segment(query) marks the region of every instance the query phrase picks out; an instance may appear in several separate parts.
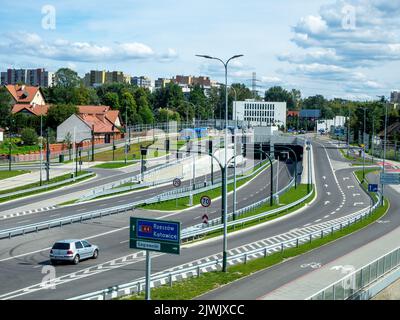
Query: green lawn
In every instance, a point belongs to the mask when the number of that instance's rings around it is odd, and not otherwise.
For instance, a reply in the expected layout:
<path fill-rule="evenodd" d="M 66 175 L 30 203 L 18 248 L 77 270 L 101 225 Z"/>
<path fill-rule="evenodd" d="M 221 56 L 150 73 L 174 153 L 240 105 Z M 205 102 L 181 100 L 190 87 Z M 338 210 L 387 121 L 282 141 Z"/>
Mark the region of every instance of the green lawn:
<path fill-rule="evenodd" d="M 0 180 L 3 179 L 5 179 L 13 177 L 24 174 L 29 173 L 30 173 L 30 171 L 24 170 L 13 170 L 11 171 L 0 171 Z"/>
<path fill-rule="evenodd" d="M 148 210 L 171 211 L 181 210 L 189 208 L 189 197 L 183 197 L 185 198 L 180 198 L 172 200 L 165 201 L 158 203 L 146 205 L 142 205 L 141 208 Z M 217 188 L 207 191 L 204 193 L 200 193 L 193 196 L 193 206 L 200 204 L 200 200 L 202 196 L 206 194 L 208 196 L 212 199 L 214 199 L 221 196 L 222 188 L 218 186 Z M 238 188 L 249 181 L 256 177 L 250 177 L 236 182 L 236 187 Z M 233 191 L 234 184 L 230 183 L 228 186 L 228 192 Z M 264 170 L 268 168 L 267 166 Z"/>
<path fill-rule="evenodd" d="M 109 163 L 105 163 L 94 166 L 92 168 L 110 169 L 116 169 L 128 166 L 134 164 L 131 162 L 127 162 L 127 164 L 124 163 L 126 162 L 111 162 Z"/>
<path fill-rule="evenodd" d="M 31 195 L 40 193 L 59 188 L 62 186 L 65 186 L 65 184 L 59 186 L 51 187 L 36 191 L 23 193 L 17 195 L 4 198 L 0 198 L 0 202 L 3 202 Z M 5 194 L 20 191 L 29 189 L 40 186 L 39 182 L 35 183 L 29 184 L 28 185 L 22 186 L 15 188 L 3 190 L 0 190 L 0 194 Z M 71 174 L 69 173 L 49 180 L 49 183 L 45 180 L 43 180 L 42 185 L 45 185 L 54 183 L 70 179 L 71 178 Z M 78 173 L 78 177 L 86 174 L 90 172 L 85 171 L 81 171 L 79 172 Z M 94 172 L 93 175 L 79 180 L 76 181 L 78 182 L 83 181 L 90 178 L 94 176 Z"/>
<path fill-rule="evenodd" d="M 254 259 L 245 264 L 242 264 L 230 267 L 226 273 L 220 272 L 211 272 L 200 275 L 200 277 L 193 277 L 182 281 L 176 282 L 171 286 L 163 286 L 151 289 L 151 295 L 153 300 L 186 300 L 193 299 L 212 290 L 244 277 L 248 276 L 258 271 L 266 269 L 272 266 L 315 249 L 339 239 L 366 227 L 372 223 L 382 218 L 387 212 L 390 206 L 389 202 L 385 199 L 384 206 L 379 207 L 369 216 L 349 226 L 330 234 L 297 247 L 290 248 L 263 258 Z M 144 294 L 142 293 L 127 297 L 121 299 L 138 300 L 144 300 Z"/>
<path fill-rule="evenodd" d="M 140 145 L 146 147 L 152 145 L 153 143 L 152 141 L 143 142 L 139 143 L 131 144 L 131 148 L 128 154 L 127 160 L 139 160 L 141 156 L 140 151 Z M 95 161 L 113 161 L 113 150 L 101 152 L 95 154 Z M 114 161 L 120 161 L 125 160 L 125 154 L 124 147 L 118 148 L 114 151 Z M 166 154 L 164 150 L 159 150 L 157 155 L 157 151 L 151 150 L 147 156 L 147 158 L 155 158 Z"/>

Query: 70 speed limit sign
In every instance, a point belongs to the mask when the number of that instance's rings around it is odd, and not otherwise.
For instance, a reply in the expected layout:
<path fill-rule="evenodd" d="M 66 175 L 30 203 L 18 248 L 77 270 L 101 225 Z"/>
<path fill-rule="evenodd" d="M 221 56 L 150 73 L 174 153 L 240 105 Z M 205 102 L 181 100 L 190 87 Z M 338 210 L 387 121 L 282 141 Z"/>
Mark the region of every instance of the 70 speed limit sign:
<path fill-rule="evenodd" d="M 202 196 L 200 200 L 200 203 L 203 207 L 208 208 L 211 204 L 211 198 L 208 196 Z"/>

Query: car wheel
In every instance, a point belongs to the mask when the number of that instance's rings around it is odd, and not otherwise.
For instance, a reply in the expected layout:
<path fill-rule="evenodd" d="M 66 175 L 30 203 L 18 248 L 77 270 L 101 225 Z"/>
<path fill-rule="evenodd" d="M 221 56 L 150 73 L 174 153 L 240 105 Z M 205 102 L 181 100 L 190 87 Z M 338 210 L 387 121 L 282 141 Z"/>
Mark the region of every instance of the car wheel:
<path fill-rule="evenodd" d="M 93 257 L 91 258 L 96 259 L 98 258 L 98 250 L 96 249 L 93 254 Z"/>
<path fill-rule="evenodd" d="M 75 265 L 79 264 L 80 260 L 80 259 L 79 255 L 76 255 L 73 260 L 73 264 Z"/>

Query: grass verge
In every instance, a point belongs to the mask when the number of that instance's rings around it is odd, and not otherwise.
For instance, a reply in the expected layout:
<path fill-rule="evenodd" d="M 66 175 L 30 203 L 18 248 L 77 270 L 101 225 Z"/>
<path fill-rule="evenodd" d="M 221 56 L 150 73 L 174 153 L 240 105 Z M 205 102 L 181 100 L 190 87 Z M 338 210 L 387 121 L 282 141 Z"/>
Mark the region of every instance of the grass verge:
<path fill-rule="evenodd" d="M 0 171 L 0 180 L 5 179 L 11 178 L 17 176 L 28 173 L 30 173 L 30 171 L 24 170 L 14 170 L 10 171 Z"/>
<path fill-rule="evenodd" d="M 263 270 L 291 258 L 295 257 L 333 242 L 360 230 L 383 217 L 387 212 L 391 204 L 385 198 L 384 205 L 379 207 L 367 217 L 339 230 L 333 232 L 321 238 L 313 240 L 305 244 L 282 251 L 265 257 L 252 260 L 244 264 L 237 265 L 230 267 L 226 273 L 220 272 L 209 272 L 196 277 L 173 283 L 172 286 L 163 286 L 151 289 L 152 300 L 187 300 L 195 298 L 213 290 L 250 275 L 261 270 Z M 122 298 L 132 300 L 144 300 L 144 293 Z M 361 173 L 362 180 L 362 171 L 356 171 L 357 178 Z M 369 172 L 377 171 L 376 169 Z"/>
<path fill-rule="evenodd" d="M 12 200 L 19 198 L 37 194 L 56 189 L 64 186 L 69 185 L 86 180 L 94 176 L 94 172 L 92 175 L 78 180 L 76 182 L 68 183 L 56 186 L 50 187 L 35 191 L 29 192 L 30 191 L 16 195 L 3 198 L 0 198 L 0 203 Z M 31 184 L 11 189 L 3 190 L 0 191 L 0 195 L 14 192 L 21 191 L 41 186 L 39 182 Z M 72 174 L 66 174 L 49 180 L 49 182 L 43 181 L 42 185 L 44 186 L 55 183 L 70 179 Z M 84 171 L 78 172 L 78 177 L 86 174 L 90 172 Z"/>
<path fill-rule="evenodd" d="M 146 210 L 170 211 L 174 211 L 186 209 L 194 206 L 200 204 L 200 200 L 204 193 L 200 193 L 193 196 L 193 206 L 189 206 L 189 197 L 185 197 L 171 200 L 164 201 L 159 203 L 139 206 Z M 205 192 L 211 199 L 215 199 L 221 195 L 222 189 L 221 187 L 217 187 L 217 188 L 209 190 Z M 238 180 L 236 184 L 236 188 L 238 188 L 256 177 L 257 176 L 247 178 L 239 181 Z M 232 191 L 234 186 L 233 182 L 228 185 L 228 193 Z M 260 173 L 269 168 L 269 166 L 262 171 Z M 253 170 L 251 168 L 251 173 Z"/>
<path fill-rule="evenodd" d="M 125 162 L 112 162 L 108 163 L 105 163 L 94 166 L 91 168 L 109 169 L 116 169 L 128 166 L 134 164 L 133 162 L 127 162 L 125 165 Z"/>
<path fill-rule="evenodd" d="M 217 272 L 212 272 L 200 275 L 200 277 L 194 277 L 186 280 L 173 283 L 172 287 L 164 286 L 151 289 L 152 300 L 187 300 L 195 298 L 210 291 L 239 279 L 250 275 L 258 271 L 263 270 L 286 260 L 300 255 L 330 243 L 357 231 L 380 219 L 385 215 L 389 208 L 389 203 L 385 199 L 385 205 L 377 209 L 368 217 L 360 221 L 324 237 L 319 239 L 315 239 L 309 243 L 301 245 L 296 248 L 290 248 L 283 251 L 268 256 L 264 258 L 259 258 L 240 265 L 233 266 L 229 268 L 227 273 Z M 144 294 L 140 294 L 121 299 L 138 300 L 144 300 Z"/>

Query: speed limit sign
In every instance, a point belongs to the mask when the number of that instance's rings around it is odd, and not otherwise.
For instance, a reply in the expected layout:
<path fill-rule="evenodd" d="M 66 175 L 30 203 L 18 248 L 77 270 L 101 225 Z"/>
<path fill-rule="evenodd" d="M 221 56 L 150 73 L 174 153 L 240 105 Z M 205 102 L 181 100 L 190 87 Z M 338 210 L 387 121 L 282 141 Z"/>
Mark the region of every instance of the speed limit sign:
<path fill-rule="evenodd" d="M 208 208 L 211 204 L 211 198 L 208 196 L 202 196 L 200 200 L 200 203 L 203 207 Z"/>
<path fill-rule="evenodd" d="M 175 187 L 179 187 L 181 184 L 181 180 L 179 178 L 175 178 L 173 181 L 173 186 Z"/>

